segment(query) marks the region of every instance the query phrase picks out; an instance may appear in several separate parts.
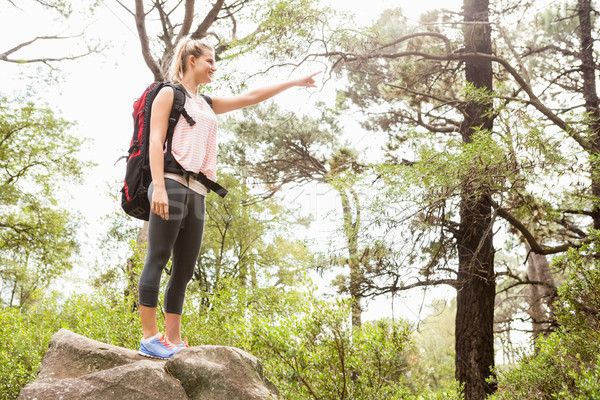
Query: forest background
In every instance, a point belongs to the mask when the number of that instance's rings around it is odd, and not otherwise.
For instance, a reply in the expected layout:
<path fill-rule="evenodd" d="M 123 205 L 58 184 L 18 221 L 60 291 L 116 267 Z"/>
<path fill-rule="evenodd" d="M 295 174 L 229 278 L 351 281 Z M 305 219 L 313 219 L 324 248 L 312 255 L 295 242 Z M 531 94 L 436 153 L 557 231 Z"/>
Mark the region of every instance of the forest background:
<path fill-rule="evenodd" d="M 13 398 L 34 376 L 51 334 L 62 326 L 104 342 L 135 348 L 139 339 L 135 294 L 144 251 L 144 228 L 118 210 L 118 188 L 124 165 L 114 162 L 126 152 L 131 124 L 131 103 L 149 81 L 164 78 L 166 55 L 183 32 L 212 40 L 219 57 L 219 80 L 206 91 L 221 95 L 316 70 L 324 70 L 321 90 L 287 93 L 270 103 L 221 119 L 220 178 L 232 192 L 225 201 L 211 199 L 205 241 L 190 290 L 184 325 L 192 344 L 225 344 L 243 348 L 258 356 L 286 399 L 481 398 L 598 398 L 598 285 L 595 229 L 600 228 L 596 158 L 600 130 L 597 92 L 596 5 L 593 1 L 466 1 L 420 15 L 407 5 L 369 3 L 353 21 L 339 6 L 307 1 L 218 1 L 212 5 L 169 1 L 125 3 L 105 2 L 30 1 L 2 3 L 3 27 L 2 66 L 2 211 L 0 223 L 0 298 L 2 302 L 2 397 Z M 350 12 L 359 6 L 344 2 Z"/>

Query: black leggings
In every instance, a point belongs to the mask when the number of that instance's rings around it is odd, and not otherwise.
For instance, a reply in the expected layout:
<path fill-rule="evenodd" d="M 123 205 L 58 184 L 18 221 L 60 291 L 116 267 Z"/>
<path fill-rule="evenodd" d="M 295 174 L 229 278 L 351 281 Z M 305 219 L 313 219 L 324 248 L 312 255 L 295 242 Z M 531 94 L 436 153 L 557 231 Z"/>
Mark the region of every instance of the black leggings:
<path fill-rule="evenodd" d="M 165 184 L 169 201 L 169 219 L 165 220 L 151 212 L 148 227 L 148 243 L 146 261 L 139 282 L 139 301 L 141 305 L 149 307 L 157 307 L 161 274 L 172 253 L 173 257 L 170 278 L 166 287 L 164 298 L 165 312 L 170 313 L 181 314 L 187 285 L 192 278 L 201 245 L 204 226 L 205 206 L 205 196 L 199 195 L 183 185 L 166 177 Z M 148 193 L 151 203 L 153 188 L 151 184 Z"/>

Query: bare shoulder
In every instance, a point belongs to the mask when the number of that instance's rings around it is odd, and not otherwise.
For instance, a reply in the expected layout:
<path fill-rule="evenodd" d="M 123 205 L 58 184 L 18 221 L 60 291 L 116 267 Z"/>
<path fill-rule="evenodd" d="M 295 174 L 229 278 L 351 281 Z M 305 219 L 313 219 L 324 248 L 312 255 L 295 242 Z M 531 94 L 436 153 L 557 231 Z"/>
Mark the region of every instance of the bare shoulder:
<path fill-rule="evenodd" d="M 175 89 L 170 86 L 163 86 L 157 94 L 155 100 L 155 101 L 159 100 L 159 99 L 164 101 L 170 99 L 172 100 L 174 97 L 174 90 Z"/>
<path fill-rule="evenodd" d="M 165 110 L 170 110 L 173 104 L 174 96 L 174 88 L 167 86 L 163 88 L 157 93 L 152 105 L 153 110 L 161 109 L 167 111 Z"/>

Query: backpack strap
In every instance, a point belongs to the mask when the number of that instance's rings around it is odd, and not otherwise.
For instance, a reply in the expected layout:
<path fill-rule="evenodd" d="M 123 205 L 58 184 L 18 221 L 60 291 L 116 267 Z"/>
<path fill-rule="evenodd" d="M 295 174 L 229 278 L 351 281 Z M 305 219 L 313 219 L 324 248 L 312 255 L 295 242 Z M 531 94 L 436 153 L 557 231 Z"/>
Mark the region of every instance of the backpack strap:
<path fill-rule="evenodd" d="M 212 110 L 213 107 L 212 98 L 206 95 L 202 94 L 199 95 L 208 103 Z"/>
<path fill-rule="evenodd" d="M 183 174 L 186 180 L 191 177 L 203 184 L 209 191 L 213 191 L 221 197 L 223 198 L 228 194 L 228 190 L 223 187 L 216 182 L 212 181 L 202 172 L 194 173 L 183 170 Z"/>
<path fill-rule="evenodd" d="M 175 127 L 178 121 L 180 116 L 184 117 L 191 127 L 196 123 L 190 115 L 189 115 L 185 109 L 186 95 L 185 89 L 181 85 L 168 82 L 164 85 L 171 87 L 174 92 L 173 104 L 169 118 L 169 124 L 165 141 L 167 144 L 167 152 L 170 154 L 172 150 L 172 139 Z"/>

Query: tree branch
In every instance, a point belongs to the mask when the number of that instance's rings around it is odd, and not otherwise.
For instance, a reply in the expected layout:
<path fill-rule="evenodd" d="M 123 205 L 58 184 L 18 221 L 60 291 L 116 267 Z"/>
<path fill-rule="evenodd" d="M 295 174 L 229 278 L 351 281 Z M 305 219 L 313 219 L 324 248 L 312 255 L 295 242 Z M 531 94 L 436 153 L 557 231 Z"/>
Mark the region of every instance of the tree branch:
<path fill-rule="evenodd" d="M 579 53 L 575 51 L 567 50 L 569 49 L 564 49 L 556 45 L 547 45 L 539 48 L 529 49 L 524 53 L 523 53 L 522 57 L 525 57 L 545 52 L 549 50 L 552 50 L 560 53 L 566 56 L 579 57 Z"/>
<path fill-rule="evenodd" d="M 188 35 L 190 31 L 193 22 L 194 14 L 194 8 L 195 0 L 186 0 L 185 7 L 183 23 L 180 31 L 175 40 L 173 45 L 176 46 L 182 38 Z"/>
<path fill-rule="evenodd" d="M 533 235 L 524 224 L 505 209 L 501 208 L 498 204 L 491 200 L 490 201 L 498 215 L 504 219 L 520 232 L 531 248 L 530 252 L 542 255 L 557 254 L 566 251 L 571 248 L 578 248 L 590 240 L 584 239 L 579 243 L 565 243 L 565 244 L 553 247 L 546 246 L 539 244 Z M 526 262 L 529 255 L 528 253 L 526 260 Z"/>
<path fill-rule="evenodd" d="M 14 63 L 35 63 L 39 62 L 44 63 L 69 60 L 74 60 L 88 55 L 94 52 L 94 50 L 90 50 L 86 53 L 75 55 L 59 57 L 31 58 L 32 59 L 13 58 L 9 58 L 10 55 L 40 40 L 62 40 L 80 37 L 82 35 L 66 36 L 61 36 L 56 35 L 52 36 L 39 36 L 18 45 L 0 54 L 0 60 L 2 61 Z"/>
<path fill-rule="evenodd" d="M 403 291 L 412 289 L 420 287 L 424 287 L 442 285 L 448 285 L 454 288 L 458 288 L 458 281 L 455 279 L 438 279 L 432 280 L 418 281 L 414 283 L 407 285 L 403 284 L 386 286 L 370 285 L 377 290 L 377 295 L 388 293 L 395 293 L 399 291 Z"/>
<path fill-rule="evenodd" d="M 317 53 L 310 55 L 313 57 L 328 57 L 326 58 L 339 57 L 334 66 L 341 62 L 350 62 L 363 61 L 371 59 L 394 59 L 406 57 L 419 57 L 426 60 L 441 61 L 465 61 L 473 59 L 484 60 L 499 64 L 509 73 L 528 96 L 532 106 L 548 118 L 553 123 L 574 139 L 581 147 L 590 152 L 595 152 L 599 150 L 595 148 L 594 144 L 587 140 L 583 137 L 565 121 L 553 112 L 547 107 L 543 103 L 536 95 L 531 87 L 523 76 L 513 67 L 509 61 L 494 55 L 475 52 L 470 52 L 456 51 L 451 53 L 441 54 L 432 54 L 421 51 L 405 51 L 393 53 L 387 53 L 371 52 L 367 54 L 360 54 L 348 53 L 341 51 L 332 51 L 334 52 Z M 396 40 L 395 42 L 415 36 L 412 34 Z"/>
<path fill-rule="evenodd" d="M 446 53 L 451 53 L 452 49 L 451 43 L 449 39 L 445 35 L 435 32 L 418 32 L 412 34 L 406 35 L 402 37 L 387 43 L 376 49 L 377 50 L 381 50 L 387 47 L 390 47 L 405 41 L 418 37 L 422 37 L 426 36 L 435 37 L 440 39 L 444 42 Z"/>
<path fill-rule="evenodd" d="M 135 0 L 135 16 L 136 26 L 142 50 L 142 54 L 145 62 L 153 74 L 156 81 L 161 81 L 164 79 L 164 75 L 157 61 L 152 56 L 150 49 L 149 39 L 147 34 L 145 22 L 146 15 L 144 9 L 143 0 Z"/>
<path fill-rule="evenodd" d="M 195 32 L 192 33 L 191 37 L 195 39 L 201 39 L 207 36 L 207 31 L 217 19 L 219 13 L 223 7 L 224 3 L 224 0 L 217 0 L 209 12 L 204 19 L 199 25 Z"/>

